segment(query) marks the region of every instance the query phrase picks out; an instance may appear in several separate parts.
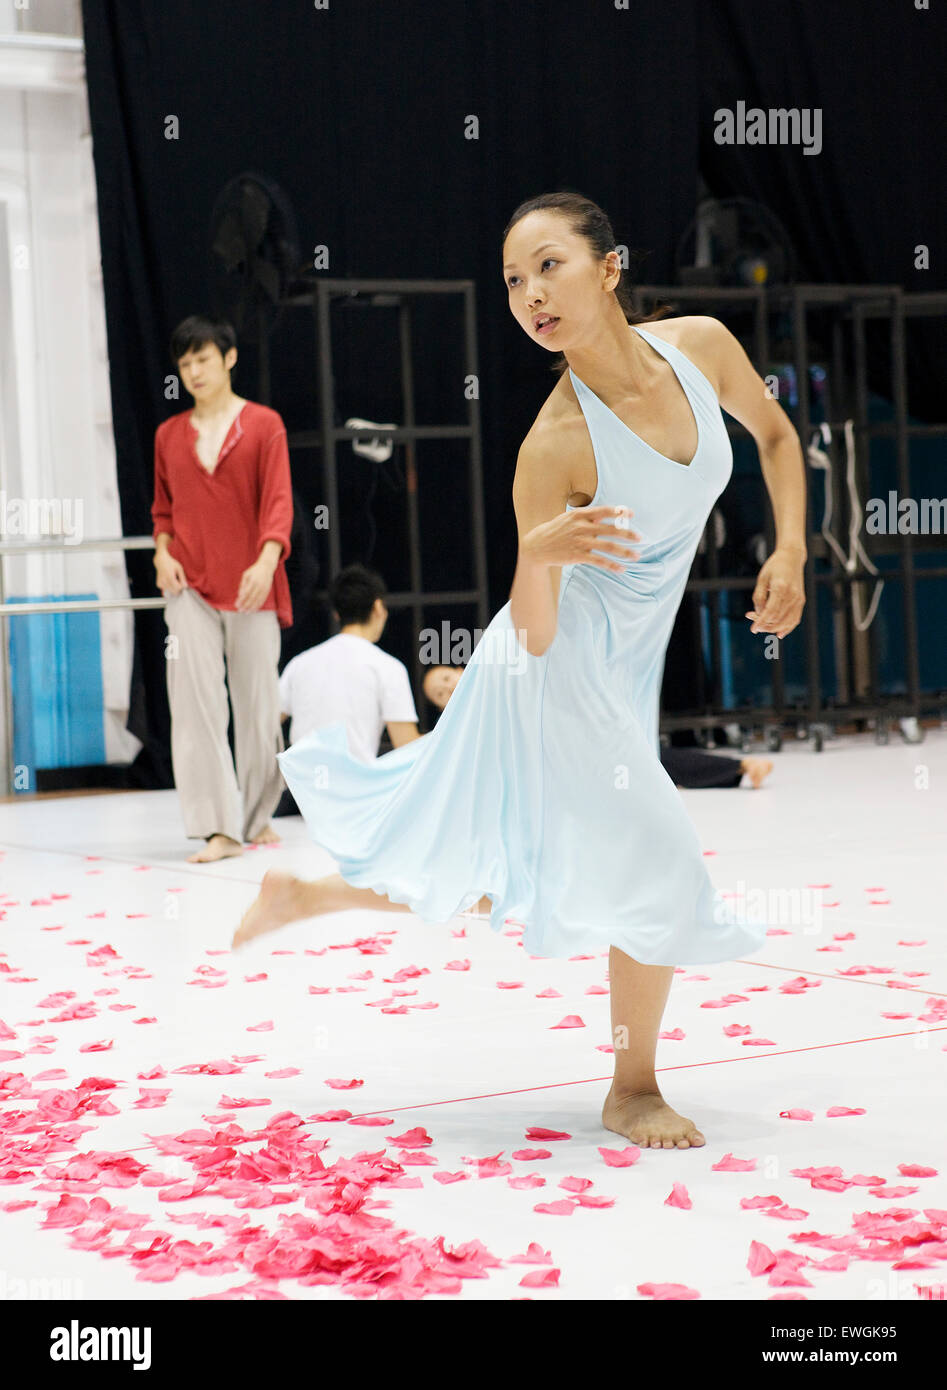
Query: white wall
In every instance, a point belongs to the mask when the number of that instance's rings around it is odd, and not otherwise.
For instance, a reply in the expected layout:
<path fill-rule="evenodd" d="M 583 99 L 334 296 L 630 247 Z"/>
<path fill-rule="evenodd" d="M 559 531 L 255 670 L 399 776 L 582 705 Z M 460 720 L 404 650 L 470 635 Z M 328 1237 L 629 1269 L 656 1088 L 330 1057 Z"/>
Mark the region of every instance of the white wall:
<path fill-rule="evenodd" d="M 8 496 L 71 505 L 85 540 L 122 535 L 116 475 L 96 199 L 78 0 L 0 0 L 0 487 Z M 7 595 L 93 592 L 104 598 L 129 597 L 122 552 L 79 553 L 66 544 L 60 554 L 3 559 Z M 125 728 L 132 656 L 132 613 L 100 613 L 107 762 L 129 762 L 142 745 Z M 71 37 L 44 38 L 40 30 Z"/>

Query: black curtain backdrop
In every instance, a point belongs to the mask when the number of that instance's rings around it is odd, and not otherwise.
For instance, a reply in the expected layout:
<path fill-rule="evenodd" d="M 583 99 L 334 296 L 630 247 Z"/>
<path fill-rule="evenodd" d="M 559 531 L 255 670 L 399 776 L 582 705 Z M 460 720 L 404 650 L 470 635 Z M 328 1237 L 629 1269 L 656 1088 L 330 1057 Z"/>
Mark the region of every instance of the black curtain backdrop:
<path fill-rule="evenodd" d="M 541 5 L 470 0 L 435 5 L 414 0 L 332 0 L 327 10 L 303 2 L 82 0 L 105 291 L 114 425 L 124 533 L 150 533 L 154 430 L 190 400 L 166 400 L 169 331 L 187 314 L 211 307 L 210 213 L 223 184 L 248 169 L 276 180 L 293 204 L 304 256 L 325 244 L 333 277 L 471 278 L 476 281 L 491 614 L 506 600 L 515 566 L 516 530 L 510 492 L 518 446 L 554 382 L 549 356 L 526 338 L 509 313 L 499 260 L 503 228 L 519 201 L 566 186 L 587 194 L 609 211 L 618 242 L 647 253 L 637 278 L 658 283 L 672 279 L 676 243 L 694 214 L 699 175 L 719 197 L 736 193 L 768 203 L 795 241 L 805 279 L 902 283 L 907 289 L 943 289 L 945 207 L 938 162 L 943 141 L 944 20 L 903 0 L 796 1 L 780 10 L 743 0 L 635 0 L 624 10 L 608 0 L 545 0 Z M 145 744 L 131 775 L 139 786 L 171 786 L 162 615 L 137 613 L 129 727 Z M 747 104 L 823 108 L 823 153 L 809 158 L 797 147 L 720 146 L 713 139 L 715 109 Z M 317 424 L 311 317 L 283 318 L 275 336 L 271 401 L 291 432 Z M 419 401 L 428 393 L 427 424 L 462 417 L 458 380 L 460 318 L 428 319 L 414 359 Z M 397 365 L 391 341 L 379 331 L 378 350 L 364 363 L 339 361 L 341 413 L 397 420 Z M 941 324 L 911 327 L 912 411 L 943 416 L 944 346 Z M 374 515 L 353 528 L 342 561 L 366 560 L 399 588 L 404 535 L 388 536 L 385 518 L 395 514 L 380 490 Z M 464 510 L 444 506 L 426 535 L 432 575 L 463 542 Z M 295 626 L 284 633 L 283 660 L 319 638 L 306 599 L 312 566 L 294 571 Z M 316 455 L 293 455 L 294 485 L 302 518 L 319 498 Z M 150 552 L 128 552 L 132 595 L 156 596 Z M 257 354 L 243 343 L 233 387 L 254 398 Z M 913 270 L 913 247 L 930 244 L 933 270 Z M 354 465 L 350 480 L 353 509 L 365 481 Z M 463 138 L 469 116 L 479 121 L 479 139 Z M 165 138 L 171 116 L 179 121 L 178 139 Z"/>
<path fill-rule="evenodd" d="M 910 292 L 942 290 L 947 286 L 947 194 L 943 172 L 947 110 L 947 15 L 915 8 L 915 0 L 801 0 L 763 8 L 751 0 L 715 0 L 700 7 L 699 154 L 702 175 L 716 196 L 748 196 L 772 208 L 789 232 L 799 258 L 797 279 L 820 283 L 898 284 Z M 759 108 L 822 108 L 822 151 L 808 157 L 792 146 L 724 145 L 714 141 L 715 110 L 735 107 L 738 100 Z M 909 409 L 921 419 L 944 420 L 947 335 L 943 319 L 916 320 L 908 326 Z M 885 325 L 867 335 L 873 386 L 891 399 Z M 930 247 L 931 269 L 915 269 L 915 246 Z"/>

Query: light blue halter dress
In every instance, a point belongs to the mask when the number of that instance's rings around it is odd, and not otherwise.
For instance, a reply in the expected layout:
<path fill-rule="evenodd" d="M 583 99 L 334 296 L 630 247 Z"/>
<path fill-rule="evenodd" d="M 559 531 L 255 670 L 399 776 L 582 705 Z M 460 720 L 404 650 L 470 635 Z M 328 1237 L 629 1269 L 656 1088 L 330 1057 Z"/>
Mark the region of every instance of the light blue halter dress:
<path fill-rule="evenodd" d="M 445 924 L 488 894 L 493 906 L 488 925 L 499 933 L 509 918 L 524 927 L 523 945 L 531 955 L 564 958 L 614 945 L 644 964 L 700 964 L 737 958 L 762 946 L 766 927 L 735 912 L 710 881 L 695 828 L 658 754 L 659 699 L 666 647 L 703 528 L 732 471 L 731 446 L 713 386 L 681 351 L 639 327 L 639 334 L 670 363 L 693 409 L 699 432 L 698 450 L 689 466 L 673 461 L 644 442 L 574 374 L 570 375 L 591 436 L 599 480 L 591 505 L 622 504 L 632 509 L 639 559 L 614 572 L 579 562 L 562 567 L 557 633 L 544 654 L 532 656 L 517 642 L 508 602 L 497 612 L 479 641 L 433 731 L 366 764 L 350 756 L 343 722 L 317 729 L 277 757 L 313 840 L 332 855 L 344 880 L 408 905 L 427 924 Z"/>

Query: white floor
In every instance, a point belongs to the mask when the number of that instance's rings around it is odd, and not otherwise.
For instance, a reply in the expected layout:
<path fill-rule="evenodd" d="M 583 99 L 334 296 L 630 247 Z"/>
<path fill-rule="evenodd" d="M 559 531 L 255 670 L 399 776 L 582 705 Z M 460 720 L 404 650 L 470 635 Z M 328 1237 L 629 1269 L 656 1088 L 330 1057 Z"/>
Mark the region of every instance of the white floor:
<path fill-rule="evenodd" d="M 707 1145 L 686 1151 L 643 1150 L 629 1166 L 609 1166 L 602 1153 L 633 1148 L 599 1123 L 611 1070 L 606 953 L 567 962 L 528 958 L 518 940 L 465 917 L 437 930 L 404 913 L 348 912 L 297 924 L 229 955 L 230 936 L 269 866 L 318 877 L 334 867 L 296 818 L 276 822 L 284 843 L 211 866 L 189 865 L 173 791 L 78 797 L 0 805 L 0 1183 L 1 1297 L 35 1296 L 40 1285 L 65 1298 L 187 1299 L 220 1296 L 342 1298 L 378 1293 L 382 1296 L 488 1299 L 650 1299 L 653 1285 L 679 1285 L 699 1298 L 918 1299 L 947 1284 L 947 912 L 947 731 L 935 730 L 918 746 L 840 738 L 817 755 L 802 743 L 786 745 L 764 790 L 682 792 L 721 889 L 808 890 L 823 906 L 774 931 L 755 958 L 677 971 L 664 1019 L 657 1066 L 666 1099 L 700 1126 Z M 318 1177 L 315 1139 L 326 1167 L 358 1154 L 370 1155 L 335 1184 Z M 418 1271 L 427 1266 L 471 1276 L 429 1293 Z M 792 1170 L 837 1166 L 845 1182 L 818 1187 Z M 356 1223 L 378 1223 L 372 1251 L 357 1263 Z M 389 1122 L 371 1126 L 311 1118 L 338 1109 Z M 289 1128 L 261 1134 L 273 1117 L 290 1112 Z M 190 1184 L 216 1174 L 225 1179 L 190 1196 Z M 904 1175 L 900 1165 L 923 1165 L 937 1174 Z M 321 1283 L 293 1277 L 322 1264 Z M 700 1007 L 730 994 L 746 996 L 723 1007 Z M 812 1120 L 781 1117 L 793 1108 L 812 1112 Z M 569 1137 L 530 1138 L 531 1126 Z M 713 1171 L 728 1153 L 741 1167 Z M 798 1266 L 805 1283 L 781 1283 Z M 865 1113 L 827 1116 L 836 1105 Z M 141 1091 L 160 1103 L 136 1108 Z M 585 1026 L 554 1027 L 571 1015 Z"/>

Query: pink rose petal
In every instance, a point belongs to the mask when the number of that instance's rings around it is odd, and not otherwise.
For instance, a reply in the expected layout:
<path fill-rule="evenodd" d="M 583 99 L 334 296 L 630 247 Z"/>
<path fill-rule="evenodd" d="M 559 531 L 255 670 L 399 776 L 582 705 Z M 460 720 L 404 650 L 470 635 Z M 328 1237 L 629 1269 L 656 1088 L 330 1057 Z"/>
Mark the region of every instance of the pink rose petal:
<path fill-rule="evenodd" d="M 598 1150 L 607 1166 L 619 1168 L 631 1166 L 638 1161 L 641 1155 L 641 1148 L 632 1145 L 620 1150 L 600 1146 Z"/>
<path fill-rule="evenodd" d="M 521 1263 L 547 1265 L 552 1265 L 551 1253 L 545 1250 L 535 1241 L 530 1243 L 525 1254 L 509 1256 L 507 1263 Z"/>
<path fill-rule="evenodd" d="M 644 1283 L 636 1285 L 636 1290 L 644 1296 L 653 1298 L 657 1300 L 692 1300 L 701 1297 L 698 1291 L 683 1284 L 669 1283 Z"/>
<path fill-rule="evenodd" d="M 755 1171 L 757 1159 L 738 1159 L 728 1152 L 716 1163 L 712 1165 L 712 1171 L 733 1171 L 738 1172 Z"/>

